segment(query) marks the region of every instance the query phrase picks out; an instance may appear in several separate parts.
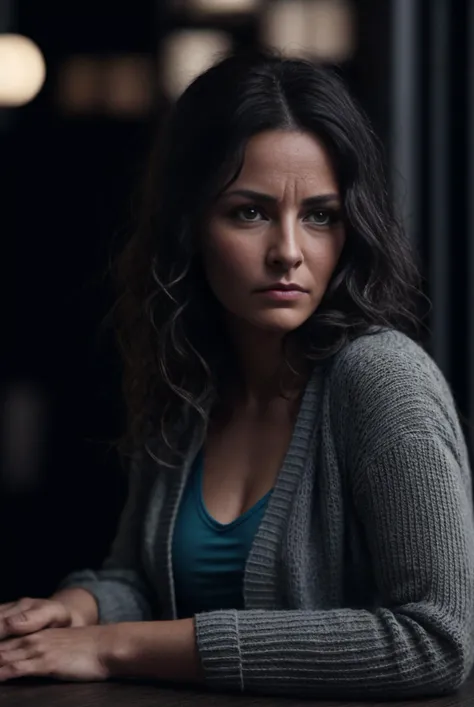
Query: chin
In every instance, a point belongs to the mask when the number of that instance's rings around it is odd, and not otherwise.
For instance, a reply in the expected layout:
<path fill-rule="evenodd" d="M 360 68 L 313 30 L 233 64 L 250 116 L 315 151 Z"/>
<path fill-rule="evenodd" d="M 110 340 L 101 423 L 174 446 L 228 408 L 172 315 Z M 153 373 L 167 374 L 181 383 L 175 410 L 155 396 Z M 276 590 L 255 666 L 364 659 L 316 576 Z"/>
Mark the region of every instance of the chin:
<path fill-rule="evenodd" d="M 252 324 L 262 330 L 272 333 L 284 335 L 299 328 L 307 320 L 310 315 L 307 317 L 295 316 L 295 312 L 285 312 L 280 310 L 259 317 L 252 321 Z"/>

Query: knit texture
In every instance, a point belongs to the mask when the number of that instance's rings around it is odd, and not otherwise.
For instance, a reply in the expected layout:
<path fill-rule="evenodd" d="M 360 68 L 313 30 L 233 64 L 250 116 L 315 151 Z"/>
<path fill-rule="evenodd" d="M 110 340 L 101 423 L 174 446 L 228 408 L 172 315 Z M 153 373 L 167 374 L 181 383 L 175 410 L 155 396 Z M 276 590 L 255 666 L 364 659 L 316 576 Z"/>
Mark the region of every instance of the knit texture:
<path fill-rule="evenodd" d="M 215 689 L 318 698 L 404 698 L 453 692 L 464 682 L 474 663 L 474 528 L 471 475 L 465 441 L 448 384 L 434 361 L 420 346 L 400 332 L 386 329 L 351 342 L 327 363 L 316 366 L 305 391 L 289 448 L 245 566 L 243 610 L 217 610 L 195 615 L 196 640 L 207 683 Z M 151 444 L 138 456 L 131 468 L 129 495 L 110 554 L 99 571 L 86 570 L 69 575 L 60 586 L 82 586 L 97 598 L 101 623 L 176 618 L 171 552 L 173 532 L 179 504 L 194 456 L 202 443 L 206 430 L 194 429 L 185 463 L 179 471 L 157 464 Z"/>

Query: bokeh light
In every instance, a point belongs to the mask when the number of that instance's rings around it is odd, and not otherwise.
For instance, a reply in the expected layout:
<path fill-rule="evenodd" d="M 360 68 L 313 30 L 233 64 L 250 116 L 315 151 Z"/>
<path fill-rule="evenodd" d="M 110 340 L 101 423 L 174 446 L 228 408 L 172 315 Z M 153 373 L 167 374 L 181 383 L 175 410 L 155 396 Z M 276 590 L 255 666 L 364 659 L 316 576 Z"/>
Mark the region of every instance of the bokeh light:
<path fill-rule="evenodd" d="M 46 76 L 46 66 L 44 58 L 38 46 L 30 39 L 24 36 L 16 34 L 2 34 L 0 38 L 0 106 L 7 107 L 14 107 L 23 105 L 29 102 L 38 94 L 42 87 Z"/>
<path fill-rule="evenodd" d="M 216 61 L 231 49 L 232 44 L 229 35 L 222 31 L 201 29 L 193 30 L 179 30 L 171 34 L 164 42 L 161 56 L 162 64 L 162 79 L 164 89 L 170 97 L 175 98 L 180 95 L 194 78 L 208 68 Z"/>

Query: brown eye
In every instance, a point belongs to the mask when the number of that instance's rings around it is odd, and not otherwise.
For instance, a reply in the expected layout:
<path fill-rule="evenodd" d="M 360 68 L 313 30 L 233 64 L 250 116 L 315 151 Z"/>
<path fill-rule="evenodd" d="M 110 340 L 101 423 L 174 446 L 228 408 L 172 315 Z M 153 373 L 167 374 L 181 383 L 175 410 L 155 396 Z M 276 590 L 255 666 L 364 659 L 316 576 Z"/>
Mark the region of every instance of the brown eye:
<path fill-rule="evenodd" d="M 232 211 L 232 217 L 236 220 L 249 223 L 259 221 L 262 214 L 258 208 L 253 206 L 240 206 Z"/>
<path fill-rule="evenodd" d="M 314 223 L 319 226 L 324 226 L 329 225 L 330 221 L 330 215 L 328 211 L 322 210 L 318 210 L 309 214 L 310 220 Z"/>
<path fill-rule="evenodd" d="M 332 225 L 340 220 L 340 216 L 339 213 L 333 210 L 323 209 L 317 209 L 309 214 L 307 218 L 313 224 L 320 227 L 324 227 Z"/>

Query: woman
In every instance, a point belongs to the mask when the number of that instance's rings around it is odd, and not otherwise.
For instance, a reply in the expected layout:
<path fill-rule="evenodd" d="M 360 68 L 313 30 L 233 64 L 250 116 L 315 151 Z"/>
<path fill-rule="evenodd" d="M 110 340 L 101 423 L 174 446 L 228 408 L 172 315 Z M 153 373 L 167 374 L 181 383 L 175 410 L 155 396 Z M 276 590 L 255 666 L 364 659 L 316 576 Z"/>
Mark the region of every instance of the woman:
<path fill-rule="evenodd" d="M 177 102 L 149 178 L 148 212 L 118 264 L 122 292 L 118 309 L 129 417 L 127 441 L 133 449 L 129 496 L 111 552 L 99 571 L 86 570 L 69 575 L 50 600 L 24 598 L 1 608 L 0 680 L 26 675 L 47 675 L 66 680 L 100 680 L 117 677 L 193 682 L 218 689 L 315 697 L 405 697 L 452 692 L 464 682 L 474 661 L 474 528 L 468 455 L 450 389 L 440 371 L 417 339 L 417 270 L 408 244 L 392 215 L 371 129 L 338 77 L 308 62 L 260 54 L 228 57 L 196 79 Z"/>

